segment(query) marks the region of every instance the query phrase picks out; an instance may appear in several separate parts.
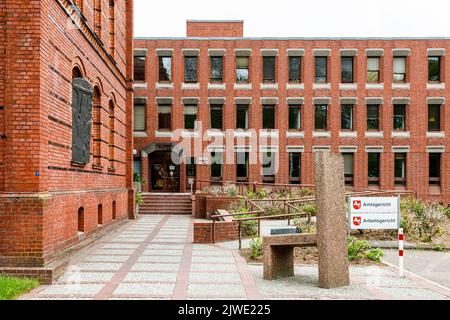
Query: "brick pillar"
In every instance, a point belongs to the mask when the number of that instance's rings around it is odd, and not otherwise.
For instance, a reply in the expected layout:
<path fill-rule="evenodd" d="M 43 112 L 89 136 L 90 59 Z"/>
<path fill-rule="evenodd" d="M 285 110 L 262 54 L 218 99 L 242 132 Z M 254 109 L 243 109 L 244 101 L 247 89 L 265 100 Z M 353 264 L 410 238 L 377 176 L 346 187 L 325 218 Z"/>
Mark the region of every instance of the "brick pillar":
<path fill-rule="evenodd" d="M 148 155 L 146 152 L 142 151 L 141 156 L 141 161 L 142 177 L 144 180 L 143 186 L 142 187 L 142 191 L 145 192 L 149 192 L 150 188 L 149 187 L 150 174 L 149 167 L 149 162 Z"/>

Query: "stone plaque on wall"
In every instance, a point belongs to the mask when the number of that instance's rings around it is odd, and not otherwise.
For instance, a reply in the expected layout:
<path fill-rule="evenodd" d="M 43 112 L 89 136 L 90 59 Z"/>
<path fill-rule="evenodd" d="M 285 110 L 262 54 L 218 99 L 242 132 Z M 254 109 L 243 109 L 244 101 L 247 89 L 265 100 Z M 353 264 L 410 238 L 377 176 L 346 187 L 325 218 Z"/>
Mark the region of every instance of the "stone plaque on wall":
<path fill-rule="evenodd" d="M 89 163 L 90 157 L 91 127 L 92 129 L 92 101 L 93 89 L 85 78 L 75 78 L 72 82 L 72 88 L 73 92 L 72 97 L 72 162 L 83 165 Z"/>

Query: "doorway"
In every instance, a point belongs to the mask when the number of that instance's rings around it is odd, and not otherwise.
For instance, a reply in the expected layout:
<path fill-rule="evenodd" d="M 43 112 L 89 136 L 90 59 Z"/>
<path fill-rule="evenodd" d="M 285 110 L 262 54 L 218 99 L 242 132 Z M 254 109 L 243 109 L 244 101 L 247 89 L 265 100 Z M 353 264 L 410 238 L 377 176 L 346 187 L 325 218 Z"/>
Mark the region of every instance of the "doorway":
<path fill-rule="evenodd" d="M 172 161 L 171 152 L 163 151 L 159 151 L 152 153 L 150 157 L 149 156 L 150 174 L 149 184 L 152 192 L 180 192 L 179 173 L 179 165 L 175 165 Z"/>

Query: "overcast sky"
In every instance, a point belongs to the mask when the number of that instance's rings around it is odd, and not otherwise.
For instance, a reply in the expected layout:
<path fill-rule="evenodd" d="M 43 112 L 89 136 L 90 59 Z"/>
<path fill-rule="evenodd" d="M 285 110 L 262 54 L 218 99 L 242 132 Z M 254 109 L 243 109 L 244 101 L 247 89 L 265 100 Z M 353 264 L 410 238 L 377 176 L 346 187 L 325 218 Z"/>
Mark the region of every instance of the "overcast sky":
<path fill-rule="evenodd" d="M 285 37 L 350 37 L 354 36 L 365 37 L 405 37 L 450 36 L 450 0 L 221 0 L 167 0 L 163 1 L 143 0 L 135 0 L 135 37 L 185 37 L 186 29 L 186 19 L 225 19 L 244 20 L 244 37 L 268 37 L 272 36 Z"/>

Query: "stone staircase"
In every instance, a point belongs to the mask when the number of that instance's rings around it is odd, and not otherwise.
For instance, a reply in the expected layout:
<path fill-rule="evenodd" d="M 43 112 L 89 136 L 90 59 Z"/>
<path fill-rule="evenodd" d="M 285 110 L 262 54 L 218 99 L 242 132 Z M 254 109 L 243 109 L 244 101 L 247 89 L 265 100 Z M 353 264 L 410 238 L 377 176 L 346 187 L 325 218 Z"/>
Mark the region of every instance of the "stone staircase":
<path fill-rule="evenodd" d="M 179 215 L 192 215 L 192 203 L 190 194 L 178 193 L 144 193 L 142 194 L 144 202 L 139 209 L 139 214 L 145 215 L 156 214 Z"/>

